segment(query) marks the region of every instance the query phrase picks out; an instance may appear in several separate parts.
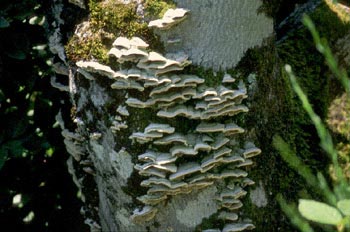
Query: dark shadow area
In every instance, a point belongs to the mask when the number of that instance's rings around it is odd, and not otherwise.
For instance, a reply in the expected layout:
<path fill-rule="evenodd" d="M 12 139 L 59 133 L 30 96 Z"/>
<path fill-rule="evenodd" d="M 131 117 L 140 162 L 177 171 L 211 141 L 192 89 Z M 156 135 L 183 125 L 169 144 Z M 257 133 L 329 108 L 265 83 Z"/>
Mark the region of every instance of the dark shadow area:
<path fill-rule="evenodd" d="M 47 32 L 45 26 L 49 19 L 49 13 L 53 3 L 49 1 L 35 0 L 16 1 L 5 0 L 0 2 L 0 217 L 1 231 L 88 231 L 88 227 L 84 223 L 80 211 L 82 204 L 77 195 L 77 190 L 67 170 L 66 161 L 69 156 L 65 150 L 59 127 L 55 123 L 55 117 L 60 109 L 70 110 L 68 95 L 55 89 L 50 85 L 51 67 L 53 57 L 47 45 Z"/>

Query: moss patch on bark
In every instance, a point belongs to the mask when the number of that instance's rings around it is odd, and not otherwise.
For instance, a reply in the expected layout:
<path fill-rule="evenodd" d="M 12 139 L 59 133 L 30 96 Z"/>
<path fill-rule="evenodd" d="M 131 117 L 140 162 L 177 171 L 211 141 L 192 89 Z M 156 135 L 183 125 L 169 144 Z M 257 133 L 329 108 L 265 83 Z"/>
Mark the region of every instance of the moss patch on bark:
<path fill-rule="evenodd" d="M 246 56 L 236 68 L 244 77 L 253 72 L 257 74 L 257 89 L 253 95 L 249 95 L 250 110 L 245 120 L 245 125 L 241 125 L 249 131 L 255 131 L 257 138 L 257 146 L 263 150 L 263 154 L 256 161 L 256 165 L 249 173 L 250 178 L 255 181 L 262 180 L 269 198 L 267 207 L 260 208 L 251 203 L 249 198 L 245 198 L 244 207 L 244 212 L 246 216 L 251 218 L 259 231 L 277 231 L 277 229 L 288 231 L 294 230 L 289 221 L 280 209 L 275 199 L 276 193 L 282 193 L 287 200 L 295 202 L 299 198 L 312 195 L 316 199 L 318 195 L 305 185 L 305 181 L 295 172 L 288 167 L 281 159 L 271 143 L 274 134 L 280 134 L 301 159 L 315 171 L 327 172 L 329 161 L 319 146 L 319 140 L 314 127 L 301 105 L 300 101 L 292 90 L 288 78 L 283 69 L 284 64 L 290 64 L 293 68 L 303 89 L 307 94 L 314 108 L 321 118 L 325 119 L 330 102 L 333 98 L 332 85 L 336 80 L 332 79 L 322 55 L 317 52 L 310 33 L 304 26 L 289 33 L 287 39 L 275 45 L 273 40 L 268 46 L 248 51 Z M 323 2 L 310 16 L 315 23 L 321 35 L 327 39 L 331 45 L 349 31 L 349 25 L 326 6 Z"/>

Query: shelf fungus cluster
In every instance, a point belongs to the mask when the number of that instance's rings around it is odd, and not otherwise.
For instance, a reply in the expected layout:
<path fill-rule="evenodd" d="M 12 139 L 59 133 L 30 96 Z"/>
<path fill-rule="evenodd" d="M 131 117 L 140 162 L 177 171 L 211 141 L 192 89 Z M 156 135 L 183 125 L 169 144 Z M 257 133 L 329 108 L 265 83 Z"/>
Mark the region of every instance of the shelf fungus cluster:
<path fill-rule="evenodd" d="M 105 76 L 112 80 L 111 88 L 119 90 L 125 90 L 125 106 L 118 106 L 117 115 L 111 128 L 115 132 L 127 127 L 129 113 L 126 107 L 137 109 L 149 108 L 151 112 L 155 112 L 152 122 L 140 131 L 135 131 L 128 137 L 136 143 L 148 145 L 148 149 L 141 154 L 137 154 L 138 162 L 134 166 L 137 171 L 144 179 L 140 185 L 148 189 L 147 194 L 136 198 L 145 206 L 134 210 L 130 219 L 135 223 L 142 223 L 152 220 L 156 215 L 159 208 L 172 196 L 190 193 L 218 183 L 226 188 L 219 187 L 217 199 L 218 212 L 218 220 L 224 220 L 226 224 L 222 229 L 210 229 L 206 231 L 239 231 L 255 228 L 252 224 L 239 218 L 237 211 L 242 205 L 240 199 L 247 193 L 242 189 L 246 186 L 254 184 L 244 169 L 253 163 L 251 159 L 262 151 L 248 141 L 241 149 L 236 135 L 244 133 L 244 129 L 235 124 L 232 120 L 232 116 L 249 111 L 241 101 L 247 97 L 247 91 L 242 81 L 238 83 L 228 74 L 224 75 L 221 84 L 215 87 L 207 87 L 204 78 L 194 75 L 184 74 L 184 67 L 191 63 L 183 52 L 163 55 L 150 50 L 147 43 L 136 37 L 131 38 L 119 37 L 115 41 L 109 55 L 116 58 L 121 65 L 114 69 L 108 66 L 92 61 L 77 61 L 78 71 L 89 80 L 94 80 L 96 76 Z M 148 26 L 164 29 L 179 22 L 189 13 L 183 9 L 177 9 L 166 12 L 163 19 L 152 21 Z M 193 126 L 186 133 L 174 119 L 187 120 Z"/>
<path fill-rule="evenodd" d="M 236 211 L 243 206 L 242 201 L 241 203 L 240 198 L 245 196 L 247 193 L 243 188 L 248 185 L 253 185 L 254 181 L 251 180 L 245 176 L 238 182 L 229 184 L 218 193 L 216 199 L 219 206 L 219 210 L 218 219 L 223 220 L 226 224 L 222 230 L 218 229 L 207 229 L 202 232 L 231 232 L 248 230 L 256 228 L 253 225 L 250 220 L 240 220 L 239 222 L 239 217 Z M 252 156 L 257 154 L 258 150 L 256 147 L 254 153 L 253 151 L 249 152 Z M 241 167 L 244 161 L 236 165 L 236 168 Z M 243 156 L 244 156 L 244 151 Z"/>
<path fill-rule="evenodd" d="M 123 120 L 123 118 L 126 119 L 129 115 L 129 113 L 126 107 L 127 106 L 123 106 L 119 105 L 116 111 L 117 115 L 115 116 L 113 122 L 112 120 L 112 124 L 111 128 L 113 132 L 116 132 L 122 130 L 120 129 L 124 129 L 128 128 L 126 121 L 127 120 Z"/>

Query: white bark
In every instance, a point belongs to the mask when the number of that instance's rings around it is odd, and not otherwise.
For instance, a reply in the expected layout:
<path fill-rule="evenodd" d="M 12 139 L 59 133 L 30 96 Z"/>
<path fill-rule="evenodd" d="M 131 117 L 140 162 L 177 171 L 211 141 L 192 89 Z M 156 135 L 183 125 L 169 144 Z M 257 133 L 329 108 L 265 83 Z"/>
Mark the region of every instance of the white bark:
<path fill-rule="evenodd" d="M 163 41 L 168 52 L 183 51 L 190 56 L 190 60 L 192 60 L 193 64 L 216 70 L 225 70 L 233 67 L 237 64 L 248 49 L 261 44 L 265 38 L 271 36 L 273 29 L 273 21 L 262 13 L 258 14 L 258 10 L 261 5 L 261 1 L 257 0 L 176 0 L 177 6 L 191 10 L 189 16 L 184 22 L 169 30 L 161 33 Z M 180 40 L 176 43 L 168 43 L 173 40 Z"/>

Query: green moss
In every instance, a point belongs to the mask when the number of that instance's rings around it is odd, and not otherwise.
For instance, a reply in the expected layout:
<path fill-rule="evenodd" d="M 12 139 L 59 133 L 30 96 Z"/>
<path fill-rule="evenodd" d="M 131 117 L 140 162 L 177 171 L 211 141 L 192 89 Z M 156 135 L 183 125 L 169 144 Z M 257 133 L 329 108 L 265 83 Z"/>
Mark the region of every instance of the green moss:
<path fill-rule="evenodd" d="M 309 32 L 306 28 L 302 28 L 289 34 L 289 38 L 277 46 L 277 50 L 278 54 L 281 59 L 283 64 L 287 63 L 292 66 L 304 91 L 308 96 L 317 114 L 322 118 L 326 117 L 328 107 L 330 103 L 330 80 L 327 66 L 325 64 L 323 56 L 317 52 L 311 36 Z M 294 93 L 289 90 L 288 105 L 290 105 L 290 116 L 286 115 L 290 120 L 294 126 L 291 129 L 292 133 L 288 133 L 287 139 L 292 142 L 292 145 L 298 153 L 305 159 L 310 161 L 309 164 L 317 168 L 324 167 L 316 160 L 320 160 L 319 155 L 314 153 L 322 153 L 318 145 L 319 140 L 315 133 L 314 127 L 309 118 L 300 104 Z M 330 44 L 334 44 L 335 41 L 343 36 L 350 29 L 349 25 L 343 22 L 337 17 L 335 13 L 330 10 L 326 4 L 322 4 L 311 16 L 321 35 L 329 39 Z"/>
<path fill-rule="evenodd" d="M 93 32 L 97 32 L 100 30 L 110 33 L 114 33 L 119 36 L 125 36 L 130 37 L 135 35 L 135 32 L 141 30 L 139 29 L 145 26 L 139 22 L 140 18 L 136 13 L 136 5 L 132 3 L 128 4 L 124 4 L 120 2 L 111 0 L 100 2 L 95 2 L 90 0 L 89 4 L 90 14 L 90 22 Z"/>
<path fill-rule="evenodd" d="M 314 109 L 321 118 L 325 118 L 330 101 L 330 81 L 328 72 L 328 68 L 325 64 L 323 56 L 317 52 L 311 36 L 308 30 L 304 27 L 289 34 L 289 38 L 277 46 L 277 50 L 278 54 L 281 59 L 283 64 L 287 63 L 292 66 L 303 89 L 309 97 Z M 306 158 L 310 158 L 316 151 L 310 149 L 318 148 L 318 137 L 314 135 L 314 127 L 310 121 L 308 116 L 300 105 L 299 101 L 293 92 L 289 93 L 290 101 L 287 103 L 292 106 L 292 115 L 294 119 L 292 122 L 296 125 L 293 135 L 289 135 L 294 141 L 297 152 Z M 323 3 L 318 9 L 310 15 L 322 36 L 329 38 L 329 43 L 333 45 L 335 41 L 343 36 L 350 29 L 349 25 L 343 22 L 337 17 L 335 13 L 330 10 L 327 5 Z"/>
<path fill-rule="evenodd" d="M 272 138 L 274 134 L 279 134 L 287 140 L 296 151 L 304 157 L 312 157 L 313 153 L 310 149 L 310 144 L 318 142 L 315 130 L 309 130 L 305 133 L 305 126 L 311 125 L 301 106 L 300 102 L 295 96 L 292 90 L 287 77 L 283 71 L 284 61 L 281 61 L 272 40 L 266 46 L 249 50 L 235 69 L 230 72 L 234 77 L 246 79 L 252 73 L 256 73 L 256 87 L 254 92 L 248 92 L 249 113 L 245 114 L 239 125 L 246 129 L 248 133 L 256 137 L 255 144 L 263 150 L 263 154 L 255 159 L 256 166 L 249 170 L 249 177 L 255 181 L 262 180 L 265 187 L 270 192 L 267 195 L 269 204 L 265 208 L 260 208 L 250 203 L 249 198 L 245 199 L 243 212 L 247 217 L 251 218 L 256 226 L 258 231 L 271 231 L 279 227 L 286 231 L 293 231 L 288 219 L 282 220 L 280 215 L 284 214 L 279 210 L 279 207 L 273 197 L 278 193 L 283 193 L 286 198 L 295 200 L 298 196 L 298 191 L 303 188 L 303 180 L 283 162 L 271 144 Z M 270 225 L 266 225 L 267 220 Z"/>
<path fill-rule="evenodd" d="M 138 205 L 142 205 L 142 203 L 135 198 L 142 196 L 146 194 L 148 189 L 145 187 L 140 186 L 140 183 L 146 178 L 140 175 L 139 175 L 137 171 L 134 171 L 127 181 L 127 185 L 122 187 L 122 190 L 127 194 L 130 196 L 132 196 L 133 202 L 134 204 Z M 137 186 L 139 187 L 134 187 Z"/>
<path fill-rule="evenodd" d="M 223 228 L 225 224 L 223 220 L 217 220 L 218 214 L 214 214 L 209 217 L 210 218 L 205 218 L 203 219 L 201 224 L 195 228 L 195 232 L 204 231 L 202 230 L 218 228 Z"/>
<path fill-rule="evenodd" d="M 79 60 L 96 60 L 102 63 L 111 64 L 107 54 L 113 42 L 117 37 L 122 36 L 130 38 L 136 36 L 141 38 L 149 43 L 151 49 L 162 51 L 163 47 L 158 36 L 157 36 L 149 29 L 147 25 L 136 12 L 136 6 L 134 3 L 124 4 L 117 1 L 109 0 L 103 1 L 89 0 L 89 7 L 90 13 L 89 24 L 79 33 L 85 35 L 80 37 L 75 35 L 70 39 L 65 48 L 69 60 L 75 62 Z"/>
<path fill-rule="evenodd" d="M 73 35 L 73 36 L 65 47 L 66 54 L 69 60 L 75 62 L 82 60 L 96 59 L 97 60 L 106 63 L 108 62 L 108 50 L 104 44 L 102 43 L 102 39 L 100 35 L 95 35 L 90 37 L 84 38 L 83 39 L 78 37 L 77 35 Z"/>
<path fill-rule="evenodd" d="M 158 18 L 162 18 L 165 12 L 169 9 L 175 8 L 176 7 L 174 2 L 171 0 L 146 0 L 144 5 L 145 7 L 145 13 L 147 17 L 158 19 Z"/>
<path fill-rule="evenodd" d="M 258 12 L 263 13 L 269 17 L 273 18 L 276 22 L 277 25 L 283 20 L 295 9 L 295 5 L 298 4 L 302 4 L 306 2 L 308 0 L 261 0 L 262 4 Z"/>

